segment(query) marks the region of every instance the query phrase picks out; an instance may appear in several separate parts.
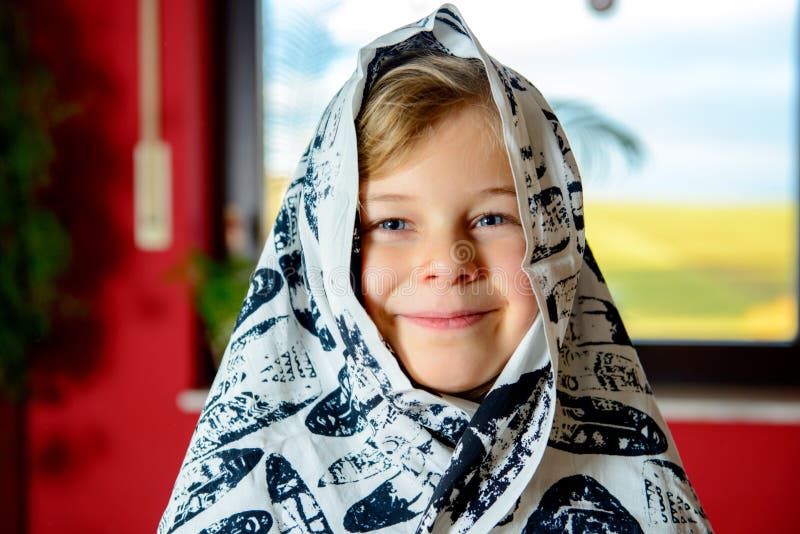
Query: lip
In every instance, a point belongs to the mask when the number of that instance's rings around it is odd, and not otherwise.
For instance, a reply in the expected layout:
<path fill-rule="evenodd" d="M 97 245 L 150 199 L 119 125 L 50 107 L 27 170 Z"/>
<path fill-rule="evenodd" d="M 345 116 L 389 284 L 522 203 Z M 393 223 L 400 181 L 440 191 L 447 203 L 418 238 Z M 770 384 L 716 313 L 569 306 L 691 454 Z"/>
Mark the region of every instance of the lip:
<path fill-rule="evenodd" d="M 408 314 L 403 314 L 399 315 L 413 324 L 431 329 L 438 330 L 450 330 L 467 328 L 481 321 L 483 318 L 494 310 L 459 310 L 461 311 L 443 312 L 441 311 L 419 312 Z"/>

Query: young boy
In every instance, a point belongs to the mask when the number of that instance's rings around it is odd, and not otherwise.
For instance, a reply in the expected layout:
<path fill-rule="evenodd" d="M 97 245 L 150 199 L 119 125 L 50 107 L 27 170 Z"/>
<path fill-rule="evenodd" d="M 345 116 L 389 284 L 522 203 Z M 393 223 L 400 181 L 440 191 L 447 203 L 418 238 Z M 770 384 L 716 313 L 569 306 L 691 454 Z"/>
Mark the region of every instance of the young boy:
<path fill-rule="evenodd" d="M 358 71 L 329 104 L 302 160 L 266 246 L 159 528 L 160 532 L 706 532 L 710 530 L 600 272 L 584 239 L 580 178 L 565 135 L 547 103 L 529 82 L 487 55 L 453 6 L 445 5 L 430 16 L 381 37 L 360 51 Z"/>
<path fill-rule="evenodd" d="M 478 400 L 487 392 L 539 312 L 528 278 L 521 268 L 526 251 L 512 172 L 501 135 L 502 126 L 481 61 L 431 53 L 411 56 L 376 82 L 363 106 L 357 123 L 361 209 L 360 213 L 363 261 L 361 273 L 366 311 L 397 354 L 407 375 L 421 387 Z"/>

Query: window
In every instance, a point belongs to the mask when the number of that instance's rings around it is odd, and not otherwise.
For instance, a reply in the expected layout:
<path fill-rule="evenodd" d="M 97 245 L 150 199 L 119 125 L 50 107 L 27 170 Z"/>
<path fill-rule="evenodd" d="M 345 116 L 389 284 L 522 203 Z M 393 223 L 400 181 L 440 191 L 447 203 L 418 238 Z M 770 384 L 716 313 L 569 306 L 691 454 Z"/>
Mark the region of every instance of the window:
<path fill-rule="evenodd" d="M 584 182 L 587 235 L 649 374 L 672 380 L 792 381 L 786 372 L 799 369 L 791 352 L 797 348 L 797 277 L 798 269 L 797 174 L 796 3 L 772 0 L 757 4 L 678 0 L 668 3 L 618 2 L 606 11 L 596 12 L 588 2 L 507 2 L 502 11 L 492 3 L 463 0 L 457 5 L 489 53 L 530 78 L 557 110 L 579 160 Z M 391 10 L 375 2 L 262 0 L 265 131 L 265 170 L 269 223 L 274 219 L 281 193 L 327 101 L 354 70 L 356 50 L 384 32 L 426 15 L 440 4 L 428 1 L 393 2 Z M 764 365 L 749 363 L 757 356 Z"/>

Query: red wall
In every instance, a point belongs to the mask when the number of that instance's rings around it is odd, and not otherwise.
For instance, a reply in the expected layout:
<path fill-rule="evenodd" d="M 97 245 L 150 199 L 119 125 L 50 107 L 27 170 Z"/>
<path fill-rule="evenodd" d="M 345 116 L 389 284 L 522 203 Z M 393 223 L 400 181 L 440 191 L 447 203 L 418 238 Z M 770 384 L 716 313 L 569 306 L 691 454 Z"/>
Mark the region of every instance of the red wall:
<path fill-rule="evenodd" d="M 212 39 L 208 1 L 164 0 L 162 10 L 163 135 L 172 147 L 174 191 L 174 244 L 167 252 L 143 252 L 134 248 L 132 222 L 132 151 L 137 138 L 137 0 L 37 0 L 20 4 L 28 14 L 35 51 L 53 72 L 61 95 L 82 108 L 81 113 L 62 124 L 57 131 L 58 158 L 53 169 L 55 181 L 52 199 L 74 238 L 74 266 L 63 287 L 90 305 L 87 309 L 58 324 L 56 340 L 40 354 L 28 416 L 28 522 L 31 533 L 57 532 L 82 534 L 153 532 L 167 500 L 197 416 L 178 413 L 175 400 L 179 391 L 198 385 L 198 335 L 186 285 L 167 280 L 165 274 L 191 246 L 209 246 L 209 180 L 214 148 L 211 144 L 210 65 Z M 778 532 L 797 531 L 794 509 L 800 472 L 800 426 L 697 424 L 670 422 L 688 473 L 716 530 L 723 533 Z"/>
<path fill-rule="evenodd" d="M 715 530 L 725 534 L 784 533 L 800 532 L 800 523 L 797 516 L 797 484 L 800 477 L 800 425 L 743 424 L 705 424 L 671 421 L 669 425 L 690 479 Z"/>
<path fill-rule="evenodd" d="M 137 0 L 37 0 L 17 3 L 25 11 L 35 54 L 52 70 L 61 99 L 78 106 L 79 112 L 56 129 L 57 158 L 53 167 L 54 187 L 51 200 L 72 235 L 74 264 L 63 286 L 88 306 L 58 323 L 55 340 L 38 357 L 33 394 L 28 410 L 29 532 L 101 533 L 152 532 L 166 503 L 197 416 L 178 413 L 175 400 L 178 392 L 197 385 L 199 353 L 197 328 L 186 284 L 169 280 L 165 273 L 178 263 L 190 246 L 207 246 L 210 152 L 209 5 L 200 0 L 166 0 L 162 2 L 162 133 L 172 150 L 174 243 L 165 252 L 142 252 L 133 243 L 133 150 L 138 137 Z"/>

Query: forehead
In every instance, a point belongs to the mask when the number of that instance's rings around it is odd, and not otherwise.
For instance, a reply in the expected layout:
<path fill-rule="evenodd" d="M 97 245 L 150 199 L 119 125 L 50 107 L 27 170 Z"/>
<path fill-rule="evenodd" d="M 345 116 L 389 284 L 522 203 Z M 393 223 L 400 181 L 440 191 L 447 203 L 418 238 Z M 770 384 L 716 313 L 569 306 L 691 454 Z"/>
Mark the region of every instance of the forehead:
<path fill-rule="evenodd" d="M 487 123 L 484 111 L 474 107 L 467 107 L 449 115 L 433 128 L 426 137 L 417 142 L 394 166 L 390 165 L 387 171 L 377 173 L 362 182 L 360 187 L 362 202 L 392 195 L 443 198 L 454 195 L 485 193 L 515 195 L 514 181 L 505 146 Z"/>

